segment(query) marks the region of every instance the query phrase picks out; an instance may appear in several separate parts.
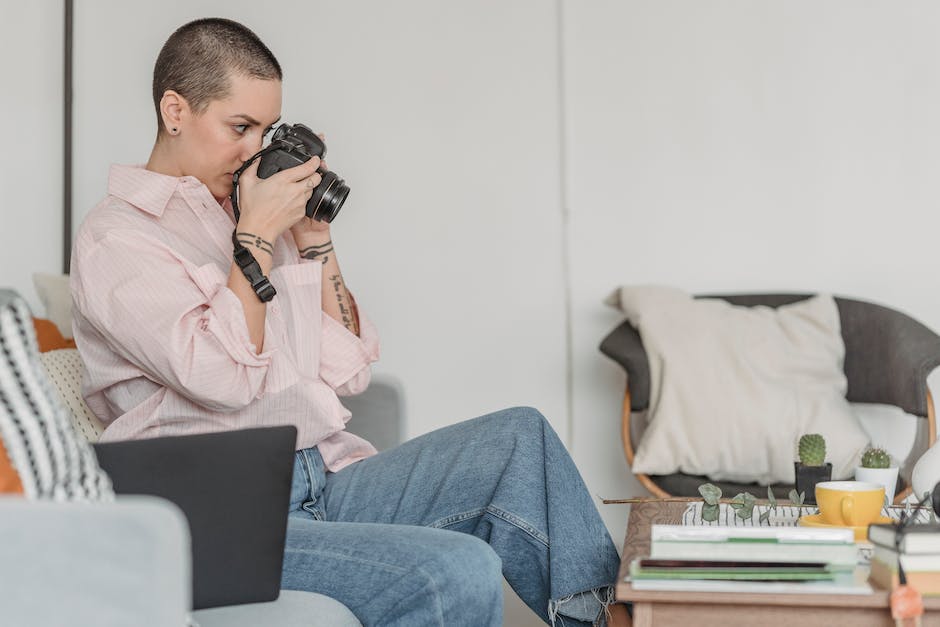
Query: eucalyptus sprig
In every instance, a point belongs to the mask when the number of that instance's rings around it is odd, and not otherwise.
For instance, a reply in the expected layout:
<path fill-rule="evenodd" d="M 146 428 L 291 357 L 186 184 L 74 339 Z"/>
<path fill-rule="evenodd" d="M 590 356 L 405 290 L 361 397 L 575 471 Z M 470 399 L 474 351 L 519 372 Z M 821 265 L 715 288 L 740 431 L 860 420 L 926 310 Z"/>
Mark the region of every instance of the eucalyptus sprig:
<path fill-rule="evenodd" d="M 709 483 L 699 486 L 698 490 L 704 501 L 702 512 L 702 519 L 706 522 L 713 522 L 718 520 L 722 493 L 721 489 Z M 742 492 L 730 499 L 729 505 L 735 512 L 736 517 L 746 520 L 752 518 L 756 499 L 751 493 Z"/>
<path fill-rule="evenodd" d="M 704 501 L 702 509 L 702 521 L 707 522 L 716 522 L 719 517 L 722 492 L 720 488 L 710 483 L 699 485 L 698 490 Z M 757 499 L 750 493 L 742 492 L 728 500 L 728 504 L 734 511 L 736 517 L 745 520 L 752 519 Z M 772 512 L 777 512 L 778 502 L 769 485 L 767 489 L 768 508 L 759 514 L 759 523 L 765 523 L 769 521 Z M 795 508 L 813 507 L 805 504 L 805 492 L 798 492 L 792 488 L 787 496 Z"/>

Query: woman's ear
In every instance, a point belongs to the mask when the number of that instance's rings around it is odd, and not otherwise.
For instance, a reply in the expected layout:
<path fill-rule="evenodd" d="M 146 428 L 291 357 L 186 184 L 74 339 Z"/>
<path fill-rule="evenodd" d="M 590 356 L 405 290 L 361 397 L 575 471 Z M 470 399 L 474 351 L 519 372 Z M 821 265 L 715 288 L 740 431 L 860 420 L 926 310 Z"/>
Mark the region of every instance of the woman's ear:
<path fill-rule="evenodd" d="M 172 136 L 178 135 L 181 129 L 181 124 L 189 109 L 188 103 L 184 97 L 172 90 L 166 90 L 161 98 L 160 107 L 162 117 L 165 129 L 168 134 Z"/>

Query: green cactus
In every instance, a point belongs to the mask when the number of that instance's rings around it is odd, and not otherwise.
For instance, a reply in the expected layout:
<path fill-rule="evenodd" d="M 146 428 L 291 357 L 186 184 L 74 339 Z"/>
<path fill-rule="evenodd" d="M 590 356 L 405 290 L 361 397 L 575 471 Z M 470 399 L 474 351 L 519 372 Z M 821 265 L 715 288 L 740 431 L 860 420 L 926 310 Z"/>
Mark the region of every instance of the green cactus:
<path fill-rule="evenodd" d="M 800 461 L 803 465 L 810 466 L 820 466 L 825 463 L 826 449 L 824 437 L 819 434 L 807 434 L 800 437 L 798 448 Z"/>
<path fill-rule="evenodd" d="M 891 463 L 890 456 L 883 448 L 877 447 L 869 447 L 863 454 L 861 461 L 862 468 L 879 468 L 881 469 L 890 467 Z"/>

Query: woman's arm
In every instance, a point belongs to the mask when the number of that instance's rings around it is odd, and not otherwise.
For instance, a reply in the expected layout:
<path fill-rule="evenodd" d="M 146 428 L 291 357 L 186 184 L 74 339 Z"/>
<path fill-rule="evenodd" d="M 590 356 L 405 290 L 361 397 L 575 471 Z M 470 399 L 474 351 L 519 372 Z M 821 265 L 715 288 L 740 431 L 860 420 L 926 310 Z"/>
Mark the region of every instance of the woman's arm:
<path fill-rule="evenodd" d="M 315 221 L 305 218 L 301 224 L 291 228 L 301 257 L 322 262 L 322 278 L 321 299 L 323 311 L 342 324 L 352 333 L 358 336 L 360 333 L 358 317 L 351 297 L 346 287 L 339 267 L 328 224 L 324 223 L 308 224 Z"/>
<path fill-rule="evenodd" d="M 278 173 L 265 180 L 257 179 L 259 161 L 255 161 L 242 175 L 240 193 L 242 200 L 242 212 L 235 230 L 236 239 L 249 250 L 265 276 L 269 275 L 273 264 L 273 246 L 280 234 L 302 217 L 308 200 L 314 187 L 320 182 L 321 176 L 315 171 L 321 161 L 316 157 L 303 164 Z M 260 355 L 263 346 L 266 309 L 265 303 L 259 299 L 239 267 L 233 262 L 230 267 L 227 287 L 240 299 L 251 340 Z"/>

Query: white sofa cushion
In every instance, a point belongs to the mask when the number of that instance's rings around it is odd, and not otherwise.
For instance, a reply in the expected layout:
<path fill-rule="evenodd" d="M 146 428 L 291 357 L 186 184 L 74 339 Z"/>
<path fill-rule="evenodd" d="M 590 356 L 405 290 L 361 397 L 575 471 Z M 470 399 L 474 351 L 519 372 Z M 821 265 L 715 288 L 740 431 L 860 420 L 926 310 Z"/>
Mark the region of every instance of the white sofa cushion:
<path fill-rule="evenodd" d="M 63 274 L 34 273 L 33 278 L 34 286 L 41 302 L 45 309 L 45 317 L 54 323 L 65 338 L 72 338 L 72 304 L 69 286 L 69 275 Z"/>

